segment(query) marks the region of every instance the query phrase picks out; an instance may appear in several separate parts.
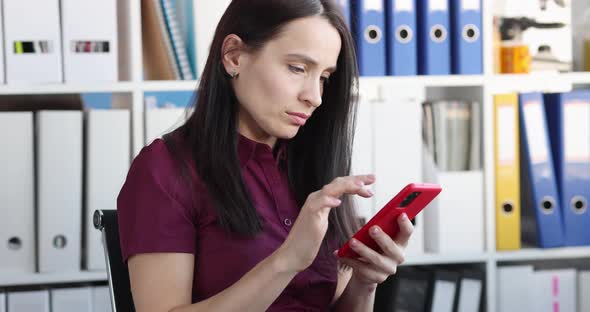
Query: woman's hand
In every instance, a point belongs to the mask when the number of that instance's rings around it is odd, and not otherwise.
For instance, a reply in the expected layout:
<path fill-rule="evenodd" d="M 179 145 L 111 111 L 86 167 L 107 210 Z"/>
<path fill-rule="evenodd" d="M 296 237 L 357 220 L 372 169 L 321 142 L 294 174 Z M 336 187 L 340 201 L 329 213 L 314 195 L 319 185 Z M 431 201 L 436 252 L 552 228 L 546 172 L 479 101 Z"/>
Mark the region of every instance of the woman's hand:
<path fill-rule="evenodd" d="M 341 204 L 340 197 L 345 194 L 355 194 L 364 197 L 370 197 L 374 194 L 363 186 L 373 184 L 375 180 L 374 175 L 360 175 L 358 176 L 350 176 L 337 178 L 330 183 L 326 185 L 320 190 L 310 194 L 303 206 L 290 232 L 285 241 L 278 250 L 288 270 L 301 271 L 311 265 L 316 257 L 328 228 L 328 220 L 330 209 L 337 207 Z"/>
<path fill-rule="evenodd" d="M 394 240 L 377 226 L 373 226 L 369 231 L 372 238 L 376 241 L 383 252 L 382 254 L 375 251 L 356 239 L 352 239 L 350 243 L 351 248 L 361 257 L 359 259 L 339 258 L 340 262 L 349 266 L 353 269 L 352 277 L 349 283 L 356 283 L 355 288 L 360 289 L 365 289 L 369 291 L 374 291 L 379 284 L 386 280 L 388 276 L 395 274 L 398 266 L 405 261 L 404 252 L 411 234 L 413 231 L 413 226 L 406 214 L 401 214 L 397 220 L 400 230 Z"/>

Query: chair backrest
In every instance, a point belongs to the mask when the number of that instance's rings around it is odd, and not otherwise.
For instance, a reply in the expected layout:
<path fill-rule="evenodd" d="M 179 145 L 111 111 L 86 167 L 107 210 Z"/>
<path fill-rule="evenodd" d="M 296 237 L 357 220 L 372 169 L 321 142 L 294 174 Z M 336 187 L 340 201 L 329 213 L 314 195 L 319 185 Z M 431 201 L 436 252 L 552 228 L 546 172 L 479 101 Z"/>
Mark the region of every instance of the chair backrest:
<path fill-rule="evenodd" d="M 126 264 L 122 261 L 122 257 L 119 240 L 117 210 L 95 210 L 93 217 L 93 221 L 95 228 L 101 231 L 104 248 L 108 280 L 111 300 L 113 312 L 120 312 L 135 311 L 130 285 L 128 268 Z"/>

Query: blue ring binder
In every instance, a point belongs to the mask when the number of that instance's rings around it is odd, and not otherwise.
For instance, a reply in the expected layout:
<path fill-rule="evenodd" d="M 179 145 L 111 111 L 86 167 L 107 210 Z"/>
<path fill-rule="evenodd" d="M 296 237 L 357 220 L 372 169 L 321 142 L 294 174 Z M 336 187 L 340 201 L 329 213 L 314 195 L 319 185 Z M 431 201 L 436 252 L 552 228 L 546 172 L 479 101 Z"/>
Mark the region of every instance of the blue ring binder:
<path fill-rule="evenodd" d="M 381 29 L 378 26 L 374 25 L 370 25 L 365 29 L 364 36 L 365 38 L 368 43 L 375 44 L 380 42 L 383 36 Z M 376 36 L 371 36 L 372 32 L 374 32 Z"/>
<path fill-rule="evenodd" d="M 473 24 L 468 24 L 463 27 L 463 32 L 462 32 L 464 40 L 470 43 L 476 42 L 479 38 L 480 36 L 480 32 L 479 27 Z M 468 34 L 471 30 L 473 33 L 473 35 Z"/>
<path fill-rule="evenodd" d="M 574 213 L 580 215 L 585 213 L 587 209 L 587 202 L 585 198 L 581 196 L 575 196 L 571 199 L 570 206 Z"/>
<path fill-rule="evenodd" d="M 413 39 L 413 32 L 409 25 L 404 24 L 397 27 L 396 31 L 396 35 L 395 37 L 397 41 L 403 44 L 405 44 L 410 43 Z M 405 36 L 401 34 L 405 32 Z"/>
<path fill-rule="evenodd" d="M 437 25 L 432 26 L 430 33 L 430 37 L 433 42 L 440 43 L 444 42 L 446 40 L 448 33 L 447 28 L 440 24 L 435 24 Z M 436 33 L 440 31 L 440 34 Z"/>
<path fill-rule="evenodd" d="M 548 215 L 552 214 L 555 210 L 556 205 L 555 204 L 556 202 L 554 198 L 550 196 L 544 196 L 540 202 L 541 210 L 544 214 Z"/>

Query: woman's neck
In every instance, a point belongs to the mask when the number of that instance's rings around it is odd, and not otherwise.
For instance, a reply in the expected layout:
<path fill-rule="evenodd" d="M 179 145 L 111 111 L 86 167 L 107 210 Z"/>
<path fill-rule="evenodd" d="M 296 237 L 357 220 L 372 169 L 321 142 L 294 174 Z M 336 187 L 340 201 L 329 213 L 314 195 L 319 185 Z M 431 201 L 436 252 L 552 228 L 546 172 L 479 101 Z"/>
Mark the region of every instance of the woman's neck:
<path fill-rule="evenodd" d="M 251 140 L 256 142 L 261 143 L 268 145 L 272 150 L 277 143 L 277 138 L 270 135 L 262 130 L 252 118 L 246 113 L 240 110 L 238 121 L 238 132 L 242 135 Z"/>

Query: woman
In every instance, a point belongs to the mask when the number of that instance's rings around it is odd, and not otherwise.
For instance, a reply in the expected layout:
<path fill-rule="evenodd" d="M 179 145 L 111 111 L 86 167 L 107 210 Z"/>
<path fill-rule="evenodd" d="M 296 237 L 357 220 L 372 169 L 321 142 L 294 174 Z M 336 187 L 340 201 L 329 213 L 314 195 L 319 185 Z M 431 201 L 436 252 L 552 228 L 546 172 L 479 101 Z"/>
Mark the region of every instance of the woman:
<path fill-rule="evenodd" d="M 350 195 L 369 197 L 373 195 L 365 186 L 376 181 L 373 175 L 349 176 L 352 133 L 355 110 L 353 91 L 358 79 L 352 39 L 333 2 L 326 0 L 234 0 L 227 9 L 216 30 L 208 59 L 200 83 L 194 111 L 185 124 L 161 140 L 156 140 L 142 150 L 133 163 L 118 199 L 119 226 L 123 256 L 128 265 L 133 296 L 137 311 L 327 311 L 372 311 L 376 285 L 392 274 L 403 260 L 403 251 L 413 228 L 407 217 L 398 219 L 402 231 L 394 240 L 376 228 L 373 237 L 385 252 L 380 254 L 357 242 L 352 248 L 363 257 L 359 260 L 339 259 L 333 252 L 358 229 Z"/>

